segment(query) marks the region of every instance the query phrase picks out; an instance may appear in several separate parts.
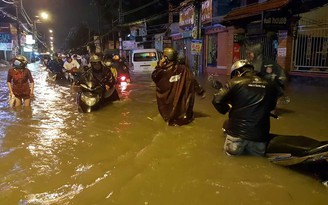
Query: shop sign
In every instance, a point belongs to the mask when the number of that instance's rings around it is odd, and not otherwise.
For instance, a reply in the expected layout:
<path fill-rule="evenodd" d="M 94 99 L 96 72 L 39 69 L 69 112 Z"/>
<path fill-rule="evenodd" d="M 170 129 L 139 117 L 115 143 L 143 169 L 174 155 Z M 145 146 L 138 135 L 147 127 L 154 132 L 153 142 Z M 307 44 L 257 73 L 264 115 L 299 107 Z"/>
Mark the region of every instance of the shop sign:
<path fill-rule="evenodd" d="M 290 19 L 288 14 L 273 12 L 265 12 L 263 16 L 262 23 L 263 21 L 263 26 L 264 28 L 277 29 L 277 30 L 282 29 L 287 29 L 290 23 L 289 20 Z"/>
<path fill-rule="evenodd" d="M 0 28 L 0 32 L 3 33 L 9 33 L 10 32 L 10 28 L 9 25 L 7 26 L 1 26 Z"/>
<path fill-rule="evenodd" d="M 184 38 L 188 38 L 192 37 L 192 31 L 183 31 L 182 34 L 183 39 Z"/>
<path fill-rule="evenodd" d="M 12 50 L 12 43 L 0 43 L 0 50 L 4 51 L 8 50 Z"/>
<path fill-rule="evenodd" d="M 286 57 L 287 52 L 287 48 L 279 48 L 278 47 L 277 52 L 278 57 Z"/>
<path fill-rule="evenodd" d="M 202 2 L 201 19 L 203 24 L 204 23 L 208 23 L 212 21 L 212 0 L 206 0 Z"/>
<path fill-rule="evenodd" d="M 185 8 L 181 11 L 180 10 L 179 17 L 179 26 L 183 26 L 192 25 L 194 24 L 194 7 L 191 5 Z"/>
<path fill-rule="evenodd" d="M 12 37 L 11 39 L 11 34 L 9 33 L 0 33 L 0 43 L 11 43 Z"/>
<path fill-rule="evenodd" d="M 191 54 L 195 55 L 199 55 L 201 54 L 202 46 L 202 40 L 192 40 L 191 43 Z"/>
<path fill-rule="evenodd" d="M 239 43 L 234 43 L 233 46 L 233 62 L 235 62 L 239 60 L 240 60 L 241 56 L 241 47 Z"/>
<path fill-rule="evenodd" d="M 123 49 L 124 50 L 132 50 L 137 48 L 137 46 L 135 40 L 125 40 L 127 41 L 122 41 Z"/>

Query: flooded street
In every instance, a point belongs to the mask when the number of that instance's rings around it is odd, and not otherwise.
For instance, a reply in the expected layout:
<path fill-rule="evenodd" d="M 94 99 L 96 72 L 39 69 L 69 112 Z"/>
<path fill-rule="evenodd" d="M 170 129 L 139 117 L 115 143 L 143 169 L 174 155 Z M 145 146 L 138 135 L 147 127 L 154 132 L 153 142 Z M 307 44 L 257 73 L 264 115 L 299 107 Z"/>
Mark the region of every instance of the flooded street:
<path fill-rule="evenodd" d="M 196 118 L 191 124 L 179 127 L 168 127 L 158 113 L 155 95 L 155 89 L 149 75 L 133 75 L 132 82 L 125 88 L 119 88 L 121 100 L 107 106 L 96 112 L 86 114 L 79 113 L 75 101 L 75 92 L 67 83 L 57 84 L 46 80 L 47 72 L 36 64 L 29 64 L 35 83 L 35 98 L 30 109 L 26 108 L 12 109 L 8 108 L 8 92 L 6 84 L 7 68 L 0 68 L 1 89 L 0 94 L 0 204 L 11 205 L 23 204 L 94 205 L 209 205 L 223 204 L 252 205 L 258 204 L 265 205 L 307 205 L 311 204 L 320 205 L 328 204 L 328 188 L 312 178 L 288 169 L 272 164 L 263 158 L 245 156 L 239 157 L 228 157 L 223 152 L 224 139 L 221 132 L 221 126 L 227 117 L 217 113 L 211 103 L 212 95 L 215 90 L 209 86 L 205 79 L 199 79 L 207 91 L 206 99 L 196 98 L 194 110 Z M 272 121 L 272 132 L 277 134 L 300 135 L 309 136 L 319 140 L 328 140 L 327 126 L 328 100 L 327 88 L 292 84 L 287 91 L 292 103 L 279 106 L 280 119 Z"/>

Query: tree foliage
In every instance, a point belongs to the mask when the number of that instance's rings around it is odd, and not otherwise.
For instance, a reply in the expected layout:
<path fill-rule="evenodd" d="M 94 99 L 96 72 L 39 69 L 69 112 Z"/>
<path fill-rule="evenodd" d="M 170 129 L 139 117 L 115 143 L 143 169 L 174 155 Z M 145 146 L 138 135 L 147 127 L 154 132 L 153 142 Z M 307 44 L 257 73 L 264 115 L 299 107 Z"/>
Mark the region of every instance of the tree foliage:
<path fill-rule="evenodd" d="M 88 44 L 91 40 L 90 37 L 92 36 L 93 32 L 91 31 L 90 30 L 87 24 L 88 23 L 83 22 L 72 28 L 71 29 L 68 35 L 65 40 L 64 48 L 62 49 L 67 50 L 75 49 L 73 50 L 77 53 L 83 53 L 83 52 Z"/>

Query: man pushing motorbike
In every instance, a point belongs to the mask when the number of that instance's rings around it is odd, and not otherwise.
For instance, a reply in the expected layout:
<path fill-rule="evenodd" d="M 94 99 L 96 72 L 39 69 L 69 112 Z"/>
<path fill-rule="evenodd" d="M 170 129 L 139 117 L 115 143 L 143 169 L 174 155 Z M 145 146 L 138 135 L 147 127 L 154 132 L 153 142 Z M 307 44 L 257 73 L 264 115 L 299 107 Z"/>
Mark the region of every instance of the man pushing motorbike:
<path fill-rule="evenodd" d="M 270 111 L 274 110 L 275 108 L 277 97 L 277 89 L 273 83 L 258 76 L 254 71 L 254 67 L 246 60 L 239 60 L 232 65 L 231 72 L 231 78 L 214 96 L 212 102 L 217 111 L 223 114 L 229 112 L 229 118 L 225 123 L 224 128 L 226 136 L 224 147 L 226 154 L 231 155 L 252 154 L 250 155 L 264 156 L 266 149 L 266 144 L 270 139 L 269 135 L 270 127 Z"/>
<path fill-rule="evenodd" d="M 100 56 L 96 54 L 93 54 L 90 58 L 90 62 L 91 68 L 88 72 L 87 74 L 89 78 L 90 78 L 96 83 L 102 84 L 104 87 L 104 98 L 107 100 L 114 101 L 119 100 L 119 96 L 117 91 L 115 87 L 115 78 L 113 74 L 109 68 L 105 67 Z"/>

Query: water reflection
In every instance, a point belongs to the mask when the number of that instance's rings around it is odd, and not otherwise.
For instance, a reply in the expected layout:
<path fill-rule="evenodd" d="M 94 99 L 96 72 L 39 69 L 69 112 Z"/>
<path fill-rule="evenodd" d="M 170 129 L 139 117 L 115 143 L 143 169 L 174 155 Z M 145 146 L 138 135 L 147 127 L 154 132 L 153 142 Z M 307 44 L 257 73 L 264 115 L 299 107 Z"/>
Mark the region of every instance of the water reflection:
<path fill-rule="evenodd" d="M 21 108 L 15 109 L 8 109 L 8 94 L 6 89 L 0 89 L 0 119 L 0 204 L 17 204 L 19 200 L 31 204 L 186 204 L 190 205 L 207 204 L 326 204 L 327 190 L 312 179 L 274 165 L 263 159 L 249 157 L 231 158 L 224 155 L 222 149 L 224 140 L 219 132 L 225 117 L 218 115 L 210 105 L 210 97 L 203 100 L 196 99 L 195 110 L 199 115 L 192 124 L 181 127 L 168 127 L 158 113 L 155 95 L 155 89 L 149 74 L 133 76 L 130 84 L 118 88 L 121 100 L 113 103 L 96 112 L 88 113 L 79 113 L 75 101 L 76 92 L 65 82 L 56 83 L 47 81 L 47 74 L 44 69 L 34 65 L 31 69 L 36 81 L 35 86 L 35 98 L 30 109 Z M 325 127 L 316 119 L 324 120 L 323 114 L 327 113 L 327 106 L 316 106 L 311 112 L 303 108 L 304 104 L 291 103 L 285 107 L 296 111 L 285 114 L 279 121 L 273 121 L 273 131 L 277 133 L 295 132 L 295 127 L 299 127 L 301 118 L 312 121 L 303 124 L 314 124 L 310 127 L 300 131 L 306 135 L 308 131 L 314 136 L 322 134 Z M 313 101 L 317 104 L 328 101 L 328 97 L 321 91 Z M 6 74 L 5 70 L 0 70 L 0 79 L 5 79 Z M 305 94 L 301 93 L 298 97 L 303 100 Z M 297 121 L 292 115 L 299 115 Z M 206 88 L 210 96 L 211 88 Z"/>

